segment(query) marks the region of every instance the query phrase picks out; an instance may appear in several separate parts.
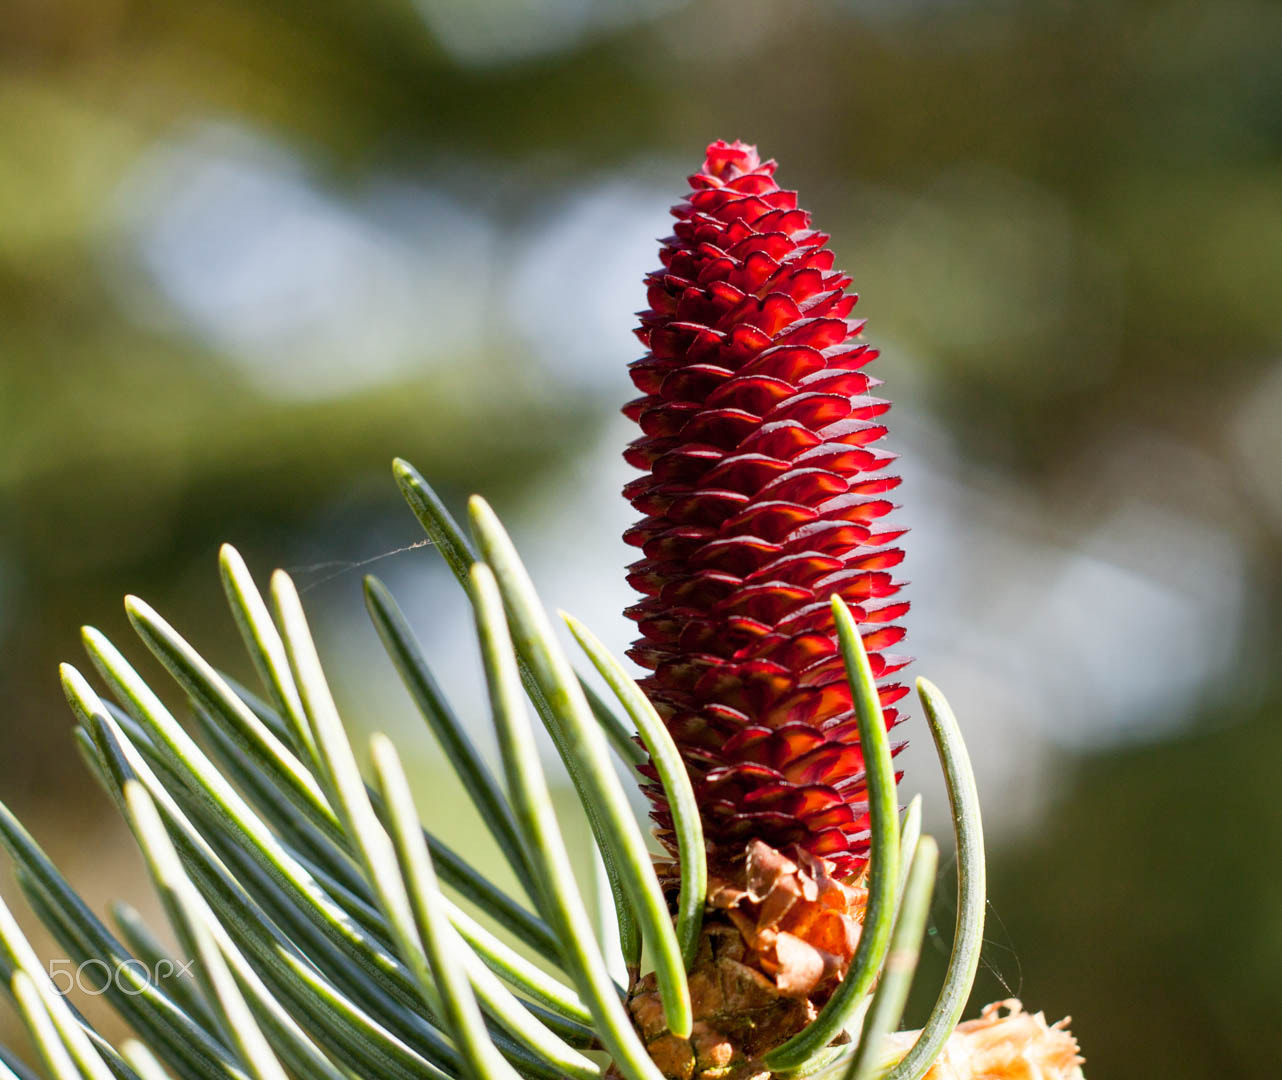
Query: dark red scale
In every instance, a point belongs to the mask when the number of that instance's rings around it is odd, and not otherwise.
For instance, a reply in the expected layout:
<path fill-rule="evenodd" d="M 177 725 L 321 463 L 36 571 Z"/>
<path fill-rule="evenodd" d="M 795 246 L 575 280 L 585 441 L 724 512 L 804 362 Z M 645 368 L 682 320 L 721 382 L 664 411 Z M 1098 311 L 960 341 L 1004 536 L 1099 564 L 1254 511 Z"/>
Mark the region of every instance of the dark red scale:
<path fill-rule="evenodd" d="M 713 864 L 736 860 L 753 838 L 784 850 L 796 844 L 835 862 L 838 874 L 856 874 L 866 860 L 868 822 L 862 751 L 828 603 L 834 592 L 845 598 L 861 625 L 889 727 L 900 719 L 894 705 L 908 690 L 895 676 L 910 659 L 887 652 L 905 636 L 897 621 L 909 609 L 890 570 L 903 559 L 899 530 L 883 520 L 895 507 L 884 497 L 900 480 L 886 471 L 895 456 L 874 445 L 887 433 L 880 419 L 890 404 L 872 393 L 881 383 L 863 369 L 878 353 L 860 339 L 864 321 L 847 318 L 857 298 L 806 213 L 774 180 L 775 162 L 761 162 L 754 146 L 719 141 L 711 145 L 688 199 L 672 208 L 677 224 L 660 249 L 661 268 L 646 277 L 648 307 L 636 334 L 650 351 L 629 368 L 641 396 L 623 409 L 642 429 L 624 457 L 647 474 L 628 484 L 624 494 L 644 517 L 624 538 L 645 556 L 629 568 L 629 581 L 645 598 L 626 612 L 642 630 L 629 655 L 650 673 L 642 682 L 682 751 L 704 813 L 704 828 Z M 663 840 L 673 849 L 670 815 L 658 784 L 647 787 Z"/>

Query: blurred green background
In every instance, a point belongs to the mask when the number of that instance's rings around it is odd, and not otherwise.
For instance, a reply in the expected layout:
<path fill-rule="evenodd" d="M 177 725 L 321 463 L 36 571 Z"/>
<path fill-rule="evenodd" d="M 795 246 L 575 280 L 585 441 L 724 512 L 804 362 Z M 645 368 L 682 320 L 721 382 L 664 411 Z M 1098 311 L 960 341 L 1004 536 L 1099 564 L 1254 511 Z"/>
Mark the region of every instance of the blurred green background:
<path fill-rule="evenodd" d="M 980 771 L 993 859 L 987 964 L 974 1004 L 1015 993 L 1053 1019 L 1071 1012 L 1093 1078 L 1261 1077 L 1282 1073 L 1282 809 L 1273 789 L 1282 753 L 1278 558 L 1282 523 L 1282 6 L 1264 2 L 856 0 L 6 0 L 0 25 L 0 791 L 93 899 L 140 890 L 125 838 L 73 752 L 55 664 L 79 658 L 77 627 L 88 620 L 125 642 L 121 593 L 141 593 L 218 662 L 244 674 L 213 562 L 219 541 L 234 541 L 260 575 L 279 565 L 296 573 L 353 724 L 394 729 L 432 791 L 423 808 L 448 836 L 475 833 L 433 773 L 434 753 L 364 619 L 360 573 L 375 570 L 397 590 L 461 708 L 478 719 L 482 699 L 462 604 L 430 549 L 400 551 L 422 535 L 395 493 L 388 462 L 407 456 L 454 502 L 479 489 L 506 515 L 549 601 L 577 612 L 619 650 L 627 644 L 622 446 L 634 317 L 671 205 L 712 137 L 757 141 L 852 271 L 892 399 L 892 447 L 902 453 L 915 668 L 945 688 L 963 721 Z M 928 737 L 915 719 L 905 788 L 926 790 L 935 831 L 947 830 Z M 938 970 L 951 929 L 951 880 L 945 871 L 928 963 Z"/>

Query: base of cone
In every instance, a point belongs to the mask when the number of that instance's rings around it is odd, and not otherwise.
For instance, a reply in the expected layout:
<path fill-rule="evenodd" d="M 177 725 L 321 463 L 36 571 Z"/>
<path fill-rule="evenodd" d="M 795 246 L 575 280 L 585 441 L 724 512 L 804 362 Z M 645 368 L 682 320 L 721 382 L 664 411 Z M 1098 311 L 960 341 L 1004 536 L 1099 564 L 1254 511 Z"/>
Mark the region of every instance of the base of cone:
<path fill-rule="evenodd" d="M 672 1080 L 747 1080 L 770 1075 L 759 1059 L 807 1027 L 845 973 L 858 942 L 867 895 L 862 887 L 834 879 L 831 864 L 802 850 L 786 855 L 757 840 L 747 846 L 741 863 L 716 869 L 710 879 L 707 909 L 699 948 L 689 979 L 695 1025 L 689 1040 L 669 1033 L 653 975 L 640 979 L 631 989 L 628 1005 L 634 1021 L 659 1069 Z"/>
<path fill-rule="evenodd" d="M 724 878 L 714 874 L 709 881 L 708 900 L 710 908 L 722 913 L 739 929 L 749 953 L 749 963 L 771 979 L 780 994 L 794 998 L 805 997 L 822 1004 L 845 975 L 859 941 L 868 895 L 859 880 L 843 881 L 834 876 L 832 862 L 795 848 L 790 857 L 758 840 L 748 844 L 743 862 Z"/>
<path fill-rule="evenodd" d="M 628 997 L 629 1012 L 655 1064 L 668 1080 L 768 1080 L 773 1075 L 760 1059 L 810 1024 L 845 974 L 859 941 L 867 895 L 859 880 L 841 881 L 832 876 L 832 863 L 799 850 L 788 855 L 754 840 L 736 865 L 715 867 L 709 881 L 708 900 L 699 948 L 689 978 L 694 1026 L 688 1040 L 669 1032 L 653 973 L 634 982 Z M 1017 999 L 987 1005 L 979 1018 L 959 1024 L 923 1080 L 1083 1080 L 1077 1041 L 1067 1029 L 1068 1019 L 1049 1025 L 1042 1014 L 1028 1014 Z M 888 1064 L 908 1053 L 920 1033 L 908 1030 L 889 1036 Z M 679 880 L 670 862 L 656 866 L 666 891 L 675 895 Z"/>
<path fill-rule="evenodd" d="M 677 1080 L 743 1080 L 770 1075 L 758 1062 L 762 1056 L 810 1024 L 818 1010 L 808 998 L 784 996 L 769 977 L 749 964 L 753 958 L 736 926 L 713 916 L 705 927 L 696 961 L 689 975 L 694 1024 L 689 1040 L 669 1033 L 653 975 L 639 979 L 629 996 L 629 1009 L 653 1059 L 664 1076 Z"/>

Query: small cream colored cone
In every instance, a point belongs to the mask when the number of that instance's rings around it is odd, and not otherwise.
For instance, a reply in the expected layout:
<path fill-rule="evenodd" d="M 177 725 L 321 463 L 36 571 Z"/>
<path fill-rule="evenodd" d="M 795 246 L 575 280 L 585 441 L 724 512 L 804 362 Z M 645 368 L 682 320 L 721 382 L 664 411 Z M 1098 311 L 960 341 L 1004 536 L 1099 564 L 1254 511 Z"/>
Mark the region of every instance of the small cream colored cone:
<path fill-rule="evenodd" d="M 1069 1017 L 1049 1026 L 1042 1013 L 1028 1014 L 1018 1000 L 1011 999 L 986 1006 L 979 1018 L 959 1025 L 949 1039 L 939 1059 L 923 1080 L 1084 1080 L 1081 1066 L 1084 1062 L 1075 1039 L 1067 1029 Z M 918 1032 L 901 1032 L 894 1036 L 899 1054 L 906 1053 L 916 1040 Z"/>

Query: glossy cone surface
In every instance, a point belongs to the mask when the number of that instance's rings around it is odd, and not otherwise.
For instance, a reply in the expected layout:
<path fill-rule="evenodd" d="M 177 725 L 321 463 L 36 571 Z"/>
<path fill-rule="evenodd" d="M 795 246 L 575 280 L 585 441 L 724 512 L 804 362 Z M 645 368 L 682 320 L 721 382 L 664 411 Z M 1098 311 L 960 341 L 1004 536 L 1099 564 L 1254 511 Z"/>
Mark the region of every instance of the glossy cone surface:
<path fill-rule="evenodd" d="M 645 555 L 630 567 L 629 582 L 646 597 L 627 611 L 642 631 L 629 655 L 651 673 L 640 683 L 663 716 L 691 771 L 703 815 L 711 866 L 733 875 L 751 840 L 786 852 L 795 846 L 830 861 L 834 874 L 845 878 L 861 870 L 867 852 L 863 762 L 849 690 L 828 603 L 834 592 L 847 600 L 861 625 L 889 727 L 899 719 L 894 705 L 908 690 L 893 675 L 909 661 L 888 651 L 905 635 L 897 620 L 908 610 L 892 572 L 904 555 L 895 542 L 902 532 L 885 521 L 898 478 L 886 471 L 895 457 L 879 447 L 889 402 L 872 395 L 879 383 L 863 369 L 878 354 L 859 337 L 863 323 L 848 317 L 856 299 L 808 215 L 774 179 L 775 162 L 761 162 L 753 146 L 713 143 L 686 199 L 674 207 L 675 233 L 661 243 L 662 268 L 647 276 L 649 306 L 637 334 L 650 351 L 629 369 L 643 395 L 623 410 L 642 430 L 624 456 L 645 473 L 624 491 L 643 519 L 624 536 Z M 652 785 L 653 814 L 666 841 L 671 822 L 660 788 Z"/>

